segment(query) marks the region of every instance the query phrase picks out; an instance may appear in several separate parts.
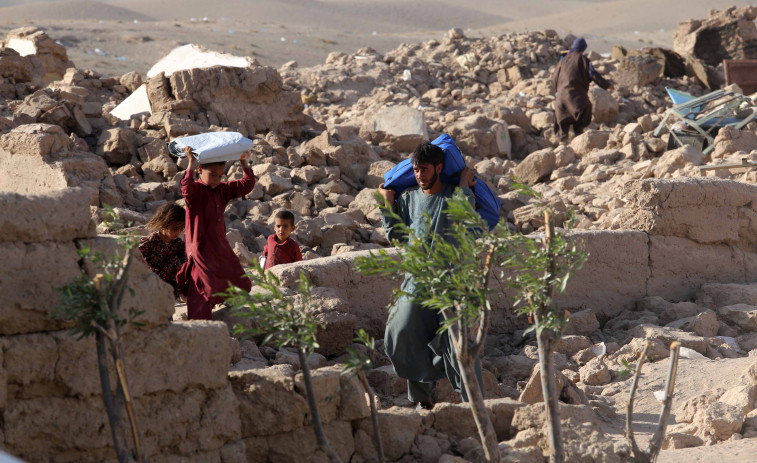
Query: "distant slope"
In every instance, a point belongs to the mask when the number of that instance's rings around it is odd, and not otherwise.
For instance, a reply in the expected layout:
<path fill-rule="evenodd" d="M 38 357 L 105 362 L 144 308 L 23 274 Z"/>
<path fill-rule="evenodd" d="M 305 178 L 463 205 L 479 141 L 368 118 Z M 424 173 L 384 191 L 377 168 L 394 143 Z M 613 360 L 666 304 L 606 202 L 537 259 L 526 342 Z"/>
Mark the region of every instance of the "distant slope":
<path fill-rule="evenodd" d="M 753 3 L 747 0 L 728 0 L 724 1 L 704 0 L 687 0 L 683 9 L 681 1 L 661 0 L 615 0 L 587 2 L 581 7 L 569 8 L 559 7 L 549 14 L 525 19 L 514 25 L 513 29 L 524 30 L 536 30 L 548 27 L 553 29 L 564 30 L 570 29 L 579 34 L 583 30 L 593 33 L 599 34 L 640 31 L 652 31 L 665 28 L 671 35 L 679 23 L 689 18 L 705 18 L 711 9 L 725 9 L 732 5 L 739 7 Z"/>
<path fill-rule="evenodd" d="M 323 1 L 313 0 L 229 0 L 218 2 L 202 0 L 166 0 L 158 2 L 151 0 L 115 0 L 108 3 L 126 9 L 149 12 L 154 18 L 164 20 L 185 20 L 191 17 L 217 19 L 224 17 L 252 21 L 291 25 L 308 25 L 324 29 L 368 32 L 411 32 L 421 30 L 445 30 L 454 26 L 477 28 L 495 25 L 507 21 L 505 17 L 492 13 L 483 14 L 480 10 L 470 8 L 463 2 L 431 0 L 417 0 L 413 1 L 397 0 L 370 1 L 360 0 Z"/>
<path fill-rule="evenodd" d="M 144 21 L 150 21 L 154 20 L 150 15 L 115 5 L 93 0 L 61 0 L 63 1 L 31 2 L 10 6 L 0 7 L 0 16 L 3 22 L 14 21 L 79 20 L 131 21 L 135 20 Z M 13 0 L 0 3 L 1 5 L 13 2 Z"/>

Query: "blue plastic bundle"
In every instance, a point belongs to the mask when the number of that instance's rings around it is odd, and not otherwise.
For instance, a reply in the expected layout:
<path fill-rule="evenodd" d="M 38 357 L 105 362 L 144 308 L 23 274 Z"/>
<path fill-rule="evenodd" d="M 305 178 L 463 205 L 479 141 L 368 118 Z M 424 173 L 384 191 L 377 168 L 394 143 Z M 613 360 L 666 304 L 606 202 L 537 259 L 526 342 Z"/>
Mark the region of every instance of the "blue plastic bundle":
<path fill-rule="evenodd" d="M 457 185 L 459 181 L 459 176 L 465 166 L 464 160 L 460 151 L 452 138 L 447 134 L 442 134 L 430 143 L 441 147 L 445 154 L 443 167 L 440 177 L 442 182 Z M 490 228 L 495 227 L 499 220 L 500 201 L 492 189 L 483 181 L 476 177 L 477 181 L 473 188 L 476 201 L 476 210 L 486 221 Z M 384 174 L 384 188 L 396 190 L 395 199 L 399 197 L 404 190 L 418 185 L 413 172 L 413 168 L 410 157 L 402 161 Z"/>

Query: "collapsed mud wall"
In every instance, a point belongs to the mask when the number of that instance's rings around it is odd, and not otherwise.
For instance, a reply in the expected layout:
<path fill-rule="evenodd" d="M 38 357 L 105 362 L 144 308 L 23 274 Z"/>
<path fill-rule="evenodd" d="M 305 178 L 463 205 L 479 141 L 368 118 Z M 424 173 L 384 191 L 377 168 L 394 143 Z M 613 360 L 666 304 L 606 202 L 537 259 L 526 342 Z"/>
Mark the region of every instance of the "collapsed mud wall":
<path fill-rule="evenodd" d="M 591 309 L 602 322 L 633 306 L 637 300 L 647 296 L 659 296 L 672 301 L 689 300 L 705 282 L 749 282 L 757 279 L 757 250 L 754 239 L 757 216 L 757 205 L 753 204 L 757 186 L 728 180 L 684 177 L 670 180 L 652 179 L 630 181 L 625 185 L 621 199 L 627 203 L 607 225 L 607 230 L 573 231 L 571 237 L 579 241 L 590 256 L 584 267 L 571 278 L 566 293 L 555 297 L 561 307 L 571 311 Z M 368 255 L 372 251 L 366 250 L 276 267 L 274 271 L 284 286 L 295 288 L 300 270 L 304 271 L 315 286 L 327 288 L 345 302 L 341 309 L 359 317 L 356 326 L 371 330 L 375 336 L 382 336 L 392 289 L 397 283 L 386 277 L 365 277 L 354 270 L 355 259 Z M 506 286 L 508 271 L 504 270 L 504 277 L 493 281 L 502 297 L 495 298 L 492 330 L 500 333 L 514 330 L 512 308 L 513 295 Z M 497 269 L 491 274 L 499 276 L 503 269 Z"/>
<path fill-rule="evenodd" d="M 72 323 L 48 318 L 57 303 L 56 290 L 80 275 L 83 263 L 76 251 L 85 247 L 112 255 L 120 248 L 115 237 L 97 236 L 89 206 L 98 204 L 105 188 L 103 180 L 111 177 L 98 155 L 76 150 L 58 127 L 42 125 L 4 136 L 0 148 L 0 162 L 14 178 L 3 184 L 0 196 L 0 298 L 0 449 L 28 461 L 111 461 L 115 459 L 110 430 L 102 400 L 93 338 L 78 340 L 67 333 Z M 137 309 L 145 312 L 137 318 L 141 327 L 127 326 L 123 333 L 131 392 L 142 433 L 145 453 L 155 461 L 189 457 L 212 461 L 244 461 L 236 399 L 227 377 L 230 352 L 227 326 L 217 322 L 173 323 L 174 303 L 171 289 L 143 265 L 134 265 L 129 275 L 129 284 L 135 293 L 126 295 L 121 310 Z"/>
<path fill-rule="evenodd" d="M 103 192 L 101 182 L 75 186 L 52 181 L 29 195 L 23 182 L 6 186 L 0 198 L 0 247 L 4 257 L 0 272 L 0 449 L 30 461 L 107 461 L 115 458 L 100 394 L 93 340 L 77 341 L 66 333 L 67 324 L 47 318 L 55 303 L 55 290 L 80 274 L 79 248 L 90 247 L 113 253 L 117 247 L 113 237 L 96 236 L 89 211 L 94 199 Z M 293 461 L 316 452 L 300 375 L 288 366 L 258 370 L 228 371 L 230 352 L 227 326 L 218 322 L 172 322 L 173 304 L 170 288 L 145 268 L 137 264 L 129 277 L 136 296 L 128 297 L 124 306 L 144 310 L 140 327 L 125 330 L 127 366 L 146 451 L 153 461 L 188 459 L 194 461 Z M 672 300 L 687 300 L 706 282 L 741 282 L 757 280 L 757 258 L 753 243 L 755 186 L 719 179 L 684 178 L 671 180 L 641 180 L 627 183 L 622 193 L 626 206 L 604 230 L 572 233 L 591 255 L 584 269 L 572 279 L 567 291 L 557 302 L 570 311 L 592 309 L 600 320 L 608 319 L 645 296 L 660 296 Z M 345 336 L 330 335 L 348 343 L 353 327 L 365 327 L 380 336 L 394 282 L 378 277 L 364 277 L 354 270 L 354 260 L 368 252 L 361 251 L 279 267 L 275 270 L 285 286 L 293 286 L 299 270 L 304 270 L 323 296 L 341 302 L 330 305 L 334 311 L 348 315 L 352 322 L 339 325 Z M 358 385 L 333 367 L 316 370 L 316 390 L 329 437 L 343 458 L 359 455 L 365 462 L 373 456 L 366 397 Z M 465 437 L 476 434 L 466 407 L 446 403 L 423 417 L 407 409 L 392 408 L 381 411 L 382 433 L 392 460 L 412 452 L 427 455 L 435 449 L 419 449 L 429 432 Z M 506 439 L 514 410 L 522 405 L 507 398 L 487 401 L 499 435 Z M 496 300 L 494 332 L 506 332 L 516 326 L 508 296 Z M 25 150 L 32 165 L 56 166 L 59 160 L 45 158 L 47 150 Z M 44 146 L 55 136 L 42 129 L 24 134 L 34 146 Z"/>

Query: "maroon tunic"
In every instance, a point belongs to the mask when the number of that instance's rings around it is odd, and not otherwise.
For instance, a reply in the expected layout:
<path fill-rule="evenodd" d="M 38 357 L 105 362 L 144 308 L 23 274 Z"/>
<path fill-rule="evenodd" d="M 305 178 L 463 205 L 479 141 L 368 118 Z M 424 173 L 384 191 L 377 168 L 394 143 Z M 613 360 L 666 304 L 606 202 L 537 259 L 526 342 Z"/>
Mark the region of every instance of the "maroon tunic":
<path fill-rule="evenodd" d="M 268 236 L 268 238 L 262 254 L 266 259 L 264 271 L 276 265 L 296 262 L 302 260 L 302 256 L 299 245 L 291 237 L 286 239 L 282 244 L 277 242 L 275 233 Z"/>
<path fill-rule="evenodd" d="M 225 182 L 212 189 L 200 181 L 195 181 L 193 171 L 187 170 L 181 181 L 182 194 L 186 204 L 186 251 L 188 259 L 179 272 L 178 281 L 180 288 L 186 293 L 191 280 L 203 298 L 210 301 L 215 293 L 225 291 L 230 283 L 248 291 L 251 289 L 251 282 L 244 274 L 242 266 L 227 241 L 224 214 L 225 207 L 231 199 L 243 196 L 251 191 L 256 183 L 251 168 L 244 168 L 244 177 L 240 180 Z"/>

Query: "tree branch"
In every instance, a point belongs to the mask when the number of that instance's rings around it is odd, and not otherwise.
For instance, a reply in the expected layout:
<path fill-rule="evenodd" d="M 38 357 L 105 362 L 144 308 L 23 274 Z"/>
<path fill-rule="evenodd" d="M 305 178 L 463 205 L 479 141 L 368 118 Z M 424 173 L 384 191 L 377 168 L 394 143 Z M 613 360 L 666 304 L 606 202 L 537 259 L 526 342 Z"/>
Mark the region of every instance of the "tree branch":
<path fill-rule="evenodd" d="M 635 461 L 642 463 L 648 463 L 649 460 L 647 455 L 643 454 L 636 442 L 632 427 L 633 419 L 633 410 L 635 395 L 641 373 L 642 367 L 647 357 L 647 353 L 651 345 L 649 341 L 646 341 L 645 346 L 639 359 L 638 360 L 630 392 L 629 403 L 628 401 L 626 412 L 626 437 L 630 447 L 631 447 Z"/>
<path fill-rule="evenodd" d="M 128 274 L 132 261 L 132 256 L 131 251 L 127 250 L 122 262 L 122 265 L 117 274 L 114 283 L 109 306 L 114 309 L 120 306 L 126 286 L 128 278 Z"/>
<path fill-rule="evenodd" d="M 657 428 L 648 446 L 647 451 L 650 461 L 655 461 L 657 456 L 661 449 L 662 442 L 670 415 L 675 384 L 679 354 L 681 344 L 677 341 L 673 341 L 670 346 L 671 352 L 670 361 L 666 385 L 663 409 L 660 415 Z"/>

